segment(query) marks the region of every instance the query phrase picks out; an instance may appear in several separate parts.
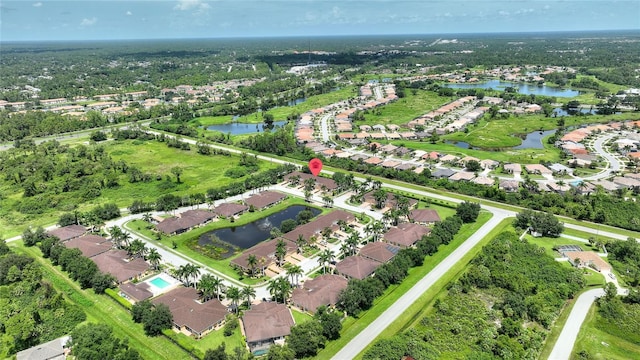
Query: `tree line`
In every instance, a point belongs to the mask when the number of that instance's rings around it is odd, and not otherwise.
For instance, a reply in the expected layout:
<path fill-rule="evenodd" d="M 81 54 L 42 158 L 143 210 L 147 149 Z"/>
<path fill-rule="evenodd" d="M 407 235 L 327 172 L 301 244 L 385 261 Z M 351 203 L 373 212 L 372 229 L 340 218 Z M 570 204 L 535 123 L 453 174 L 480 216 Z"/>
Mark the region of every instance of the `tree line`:
<path fill-rule="evenodd" d="M 445 296 L 437 298 L 430 309 L 408 329 L 389 338 L 377 341 L 364 355 L 364 359 L 396 359 L 406 356 L 428 359 L 447 358 L 490 359 L 494 358 L 511 359 L 537 359 L 549 329 L 565 302 L 584 286 L 584 279 L 578 270 L 563 266 L 535 245 L 519 240 L 515 232 L 503 232 L 491 241 L 471 262 L 461 277 L 446 287 Z"/>

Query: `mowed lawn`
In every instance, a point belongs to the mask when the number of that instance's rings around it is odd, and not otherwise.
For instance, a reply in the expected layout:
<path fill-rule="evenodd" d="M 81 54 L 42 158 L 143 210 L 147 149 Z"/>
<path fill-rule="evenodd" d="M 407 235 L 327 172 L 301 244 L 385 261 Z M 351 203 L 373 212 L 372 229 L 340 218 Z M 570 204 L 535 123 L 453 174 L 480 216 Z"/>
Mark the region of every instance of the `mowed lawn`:
<path fill-rule="evenodd" d="M 428 141 L 415 141 L 400 140 L 390 142 L 397 146 L 404 146 L 416 150 L 421 150 L 430 152 L 434 151 L 445 154 L 450 154 L 462 157 L 467 156 L 472 156 L 482 160 L 485 159 L 490 159 L 503 162 L 524 163 L 537 163 L 542 160 L 552 162 L 556 162 L 560 159 L 559 154 L 559 150 L 550 145 L 545 144 L 545 149 L 527 149 L 496 151 L 489 151 L 473 149 L 464 149 L 452 144 L 445 143 L 441 141 L 433 145 Z"/>
<path fill-rule="evenodd" d="M 477 123 L 468 127 L 468 132 L 457 132 L 452 134 L 444 135 L 443 138 L 454 141 L 464 141 L 476 147 L 487 148 L 506 148 L 520 145 L 522 140 L 517 136 L 540 130 L 549 130 L 557 128 L 557 123 L 560 118 L 546 117 L 542 114 L 512 116 L 507 119 L 488 119 L 487 115 Z M 597 123 L 605 123 L 613 121 L 632 120 L 637 119 L 638 114 L 620 114 L 612 115 L 568 116 L 564 117 L 566 127 Z"/>
<path fill-rule="evenodd" d="M 406 125 L 410 121 L 417 117 L 436 109 L 456 99 L 456 97 L 445 97 L 439 96 L 436 92 L 423 90 L 417 90 L 414 96 L 412 89 L 405 89 L 405 97 L 387 105 L 378 108 L 365 115 L 365 121 L 356 121 L 354 125 L 396 124 L 402 126 Z"/>
<path fill-rule="evenodd" d="M 598 314 L 596 305 L 593 304 L 579 332 L 572 354 L 571 359 L 576 360 L 581 359 L 578 355 L 581 351 L 585 351 L 590 355 L 590 359 L 602 360 L 606 359 L 617 360 L 625 360 L 635 358 L 640 354 L 640 345 L 620 338 L 605 331 L 597 326 L 598 322 L 602 320 Z"/>

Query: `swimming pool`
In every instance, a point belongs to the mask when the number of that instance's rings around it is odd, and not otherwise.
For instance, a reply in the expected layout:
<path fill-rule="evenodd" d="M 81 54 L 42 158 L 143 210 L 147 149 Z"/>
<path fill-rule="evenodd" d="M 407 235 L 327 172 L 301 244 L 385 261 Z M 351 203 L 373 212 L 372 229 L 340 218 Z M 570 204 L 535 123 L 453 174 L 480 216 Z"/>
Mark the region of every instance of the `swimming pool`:
<path fill-rule="evenodd" d="M 180 282 L 176 279 L 165 273 L 161 273 L 144 281 L 143 284 L 146 285 L 147 290 L 151 291 L 154 296 L 157 296 L 161 294 L 169 291 L 179 286 Z"/>
<path fill-rule="evenodd" d="M 163 289 L 171 284 L 162 278 L 161 277 L 157 277 L 153 279 L 148 282 L 161 289 Z"/>

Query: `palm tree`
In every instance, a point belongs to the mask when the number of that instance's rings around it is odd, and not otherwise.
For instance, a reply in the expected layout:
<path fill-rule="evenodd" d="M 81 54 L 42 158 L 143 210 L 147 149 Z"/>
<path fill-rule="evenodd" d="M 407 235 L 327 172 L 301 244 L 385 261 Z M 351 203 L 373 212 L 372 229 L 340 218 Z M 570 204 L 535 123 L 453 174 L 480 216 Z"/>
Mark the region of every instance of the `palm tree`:
<path fill-rule="evenodd" d="M 132 239 L 131 234 L 125 231 L 124 230 L 120 236 L 120 240 L 123 242 L 120 245 L 121 248 L 128 248 L 130 245 L 130 240 Z"/>
<path fill-rule="evenodd" d="M 326 207 L 331 208 L 333 205 L 334 201 L 332 197 L 328 195 L 323 195 L 322 197 L 322 201 L 323 201 Z"/>
<path fill-rule="evenodd" d="M 193 278 L 193 283 L 195 288 L 196 281 L 199 276 L 201 273 L 200 268 L 198 265 L 192 264 L 188 264 L 188 270 L 189 268 L 188 275 L 188 276 Z"/>
<path fill-rule="evenodd" d="M 216 293 L 216 288 L 214 283 L 214 279 L 218 279 L 213 276 L 214 275 L 208 274 L 204 274 L 200 279 L 197 285 L 197 287 L 201 293 L 202 297 L 205 302 L 213 298 Z"/>
<path fill-rule="evenodd" d="M 241 293 L 239 288 L 233 286 L 229 286 L 226 290 L 226 297 L 231 300 L 233 305 L 234 305 L 236 313 L 238 313 L 238 302 L 242 297 Z"/>
<path fill-rule="evenodd" d="M 347 238 L 346 243 L 348 244 L 349 248 L 349 255 L 353 255 L 357 252 L 357 247 L 360 241 L 358 234 L 354 232 Z"/>
<path fill-rule="evenodd" d="M 283 304 L 286 303 L 286 299 L 287 299 L 291 292 L 291 285 L 287 279 L 282 277 L 276 277 L 278 278 L 271 279 L 268 284 L 267 288 L 272 297 L 277 303 L 280 298 L 282 300 Z"/>
<path fill-rule="evenodd" d="M 143 221 L 151 223 L 151 222 L 153 218 L 151 214 L 147 212 L 148 213 L 144 213 L 142 218 L 143 220 Z"/>
<path fill-rule="evenodd" d="M 376 204 L 375 205 L 376 208 L 380 209 L 384 208 L 386 202 L 387 196 L 387 191 L 382 189 L 378 189 L 373 192 L 373 196 L 375 200 Z"/>
<path fill-rule="evenodd" d="M 251 307 L 251 297 L 255 297 L 256 293 L 255 289 L 250 286 L 246 286 L 240 290 L 241 297 L 245 298 L 247 301 L 247 305 L 250 310 Z"/>
<path fill-rule="evenodd" d="M 326 249 L 320 253 L 318 257 L 318 260 L 320 264 L 323 268 L 323 273 L 326 273 L 326 271 L 330 264 L 335 258 L 335 256 L 332 250 L 330 249 Z"/>
<path fill-rule="evenodd" d="M 292 283 L 295 283 L 295 286 L 298 286 L 298 282 L 299 276 L 303 275 L 303 270 L 301 266 L 293 264 L 287 264 L 286 271 L 288 275 L 292 277 Z"/>
<path fill-rule="evenodd" d="M 248 266 L 250 267 L 251 271 L 251 276 L 253 277 L 255 274 L 255 268 L 257 264 L 257 257 L 253 254 L 251 254 L 247 259 Z"/>
<path fill-rule="evenodd" d="M 275 254 L 278 266 L 282 266 L 284 258 L 285 258 L 287 252 L 286 247 L 286 243 L 281 239 L 279 239 L 276 244 Z"/>
<path fill-rule="evenodd" d="M 108 231 L 111 236 L 111 240 L 115 243 L 117 247 L 120 247 L 120 243 L 123 232 L 121 228 L 115 225 L 108 228 Z"/>
<path fill-rule="evenodd" d="M 147 254 L 146 258 L 156 270 L 158 269 L 160 261 L 161 261 L 162 257 L 160 253 L 158 252 L 156 248 L 150 248 Z"/>
<path fill-rule="evenodd" d="M 137 258 L 140 257 L 144 256 L 147 250 L 145 243 L 143 242 L 139 239 L 134 239 L 129 245 L 127 250 L 129 254 L 130 255 Z"/>

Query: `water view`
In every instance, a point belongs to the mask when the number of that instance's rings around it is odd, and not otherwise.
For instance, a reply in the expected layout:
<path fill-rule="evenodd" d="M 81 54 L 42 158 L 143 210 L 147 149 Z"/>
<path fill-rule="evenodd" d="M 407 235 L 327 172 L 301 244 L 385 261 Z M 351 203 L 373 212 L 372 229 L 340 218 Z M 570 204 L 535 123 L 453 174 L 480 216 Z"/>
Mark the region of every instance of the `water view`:
<path fill-rule="evenodd" d="M 531 95 L 529 94 L 557 97 L 573 97 L 578 96 L 581 92 L 576 90 L 564 89 L 543 85 L 520 83 L 507 82 L 499 80 L 490 80 L 488 81 L 479 83 L 453 84 L 446 84 L 443 86 L 459 89 L 466 89 L 477 88 L 486 89 L 503 90 L 508 87 L 516 88 L 520 94 Z"/>
<path fill-rule="evenodd" d="M 539 131 L 535 131 L 527 134 L 520 146 L 513 147 L 513 149 L 540 149 L 544 148 L 542 141 L 544 137 L 554 134 L 556 130 Z"/>
<path fill-rule="evenodd" d="M 304 210 L 310 210 L 315 217 L 322 212 L 318 209 L 301 205 L 294 205 L 274 214 L 242 226 L 225 228 L 212 231 L 201 235 L 198 241 L 199 245 L 203 246 L 215 243 L 219 241 L 244 249 L 249 248 L 269 238 L 274 227 L 280 227 L 283 221 L 290 219 L 295 219 L 298 214 Z"/>
<path fill-rule="evenodd" d="M 211 125 L 207 127 L 207 130 L 223 132 L 224 133 L 230 133 L 231 135 L 235 135 L 250 134 L 264 131 L 264 123 L 244 123 L 232 122 L 232 123 L 216 125 Z M 274 127 L 280 127 L 285 125 L 288 121 L 274 121 Z"/>

